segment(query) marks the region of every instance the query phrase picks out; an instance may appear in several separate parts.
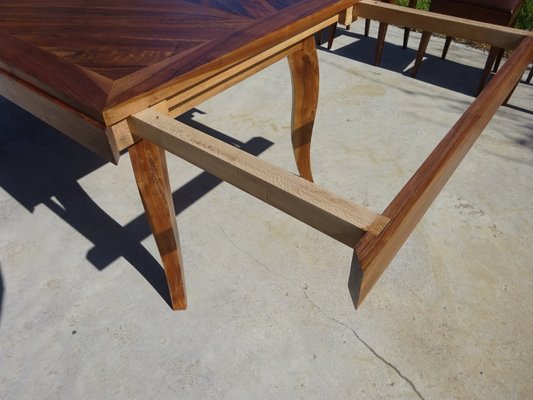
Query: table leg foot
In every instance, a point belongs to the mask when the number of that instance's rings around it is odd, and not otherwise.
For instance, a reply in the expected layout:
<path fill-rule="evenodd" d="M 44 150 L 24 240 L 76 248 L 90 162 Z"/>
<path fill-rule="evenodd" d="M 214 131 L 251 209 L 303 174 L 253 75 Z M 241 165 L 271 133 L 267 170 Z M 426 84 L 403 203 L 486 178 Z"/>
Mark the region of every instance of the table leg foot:
<path fill-rule="evenodd" d="M 169 289 L 173 310 L 179 310 L 186 309 L 187 305 L 183 271 L 183 266 L 174 207 L 171 192 L 165 155 L 165 150 L 147 140 L 143 140 L 129 148 L 130 157 L 137 184 L 144 208 L 158 248 L 161 256 Z"/>
<path fill-rule="evenodd" d="M 363 276 L 363 272 L 361 268 L 359 260 L 354 250 L 354 252 L 351 265 L 350 270 L 348 282 L 348 289 L 354 305 L 357 310 L 362 300 L 360 297 L 361 291 L 361 287 Z"/>
<path fill-rule="evenodd" d="M 293 95 L 292 121 L 291 125 L 293 150 L 300 176 L 312 182 L 313 180 L 311 168 L 310 155 L 311 139 L 318 101 L 319 75 L 317 54 L 315 44 L 312 37 L 303 40 L 301 49 L 293 53 L 288 57 L 291 74 Z"/>

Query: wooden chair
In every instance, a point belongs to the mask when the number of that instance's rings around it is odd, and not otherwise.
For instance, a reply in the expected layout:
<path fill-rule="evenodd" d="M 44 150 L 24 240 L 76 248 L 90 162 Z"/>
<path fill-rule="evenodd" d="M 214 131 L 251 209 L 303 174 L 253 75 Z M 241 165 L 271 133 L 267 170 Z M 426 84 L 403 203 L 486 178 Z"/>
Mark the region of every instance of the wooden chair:
<path fill-rule="evenodd" d="M 380 22 L 378 30 L 378 34 L 375 55 L 374 65 L 378 66 L 380 63 L 386 35 L 389 24 L 384 22 Z M 407 48 L 410 32 L 410 28 L 404 28 L 403 49 Z M 370 20 L 366 18 L 365 23 L 365 30 L 364 35 L 368 37 L 370 25 Z M 417 0 L 409 0 L 408 7 L 412 8 L 416 8 Z M 383 2 L 394 3 L 396 0 L 380 0 Z"/>
<path fill-rule="evenodd" d="M 500 25 L 509 26 L 513 25 L 524 0 L 431 0 L 429 11 L 469 19 Z M 496 70 L 503 55 L 503 49 L 491 47 L 482 75 L 478 89 L 478 95 L 484 87 L 494 65 Z M 415 62 L 412 74 L 413 78 L 418 73 L 422 60 L 425 54 L 431 36 L 431 32 L 424 31 L 422 35 Z M 447 37 L 441 58 L 445 59 L 452 37 Z"/>
<path fill-rule="evenodd" d="M 380 63 L 386 35 L 388 26 L 388 23 L 380 22 L 378 31 L 378 35 L 375 54 L 375 59 L 374 63 L 376 66 Z M 332 46 L 337 26 L 336 22 L 329 28 L 328 45 L 327 47 L 329 51 Z M 410 29 L 406 27 L 404 30 L 403 48 L 405 49 L 407 46 L 410 33 Z M 366 18 L 365 23 L 364 37 L 369 37 L 370 24 L 371 20 Z M 417 0 L 409 0 L 408 7 L 415 8 L 417 4 Z M 396 0 L 380 0 L 383 2 L 394 3 Z M 347 30 L 351 27 L 347 26 Z M 322 34 L 320 32 L 320 37 Z"/>

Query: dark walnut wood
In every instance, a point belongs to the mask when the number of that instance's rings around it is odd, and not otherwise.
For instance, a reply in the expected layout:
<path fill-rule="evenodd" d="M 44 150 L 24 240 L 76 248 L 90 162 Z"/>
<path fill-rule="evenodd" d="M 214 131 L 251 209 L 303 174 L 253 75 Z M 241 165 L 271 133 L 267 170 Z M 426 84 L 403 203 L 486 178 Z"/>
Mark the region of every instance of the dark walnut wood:
<path fill-rule="evenodd" d="M 181 82 L 191 87 L 214 73 L 255 55 L 308 29 L 354 4 L 357 0 L 111 0 L 76 1 L 55 0 L 13 0 L 0 2 L 0 68 L 98 121 L 111 125 L 128 116 L 120 113 L 105 112 L 125 103 L 131 103 L 127 114 L 145 109 L 147 105 L 153 105 L 164 98 L 159 93 L 161 88 Z M 135 103 L 139 98 L 145 98 L 143 102 Z"/>

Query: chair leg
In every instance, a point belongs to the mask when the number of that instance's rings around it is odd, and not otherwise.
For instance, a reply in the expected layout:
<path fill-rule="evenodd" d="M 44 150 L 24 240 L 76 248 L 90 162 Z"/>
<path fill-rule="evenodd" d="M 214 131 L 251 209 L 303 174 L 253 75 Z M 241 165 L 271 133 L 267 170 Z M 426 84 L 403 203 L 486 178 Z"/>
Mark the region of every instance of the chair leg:
<path fill-rule="evenodd" d="M 533 75 L 533 65 L 532 68 L 531 68 L 527 78 L 526 81 L 526 83 L 530 83 L 532 79 Z"/>
<path fill-rule="evenodd" d="M 404 49 L 408 48 L 407 47 L 410 34 L 410 28 L 407 27 L 405 28 L 404 29 L 403 45 L 402 48 Z"/>
<path fill-rule="evenodd" d="M 365 25 L 364 32 L 364 36 L 367 37 L 369 36 L 370 24 L 371 20 L 369 19 L 365 19 Z M 349 30 L 349 25 L 348 28 Z"/>
<path fill-rule="evenodd" d="M 493 72 L 497 72 L 497 69 L 498 71 L 502 59 L 504 55 L 505 51 L 504 49 L 500 49 L 500 51 L 499 51 L 493 68 Z"/>
<path fill-rule="evenodd" d="M 322 31 L 324 30 L 321 30 L 315 33 L 315 44 L 317 47 L 321 45 L 322 35 Z"/>
<path fill-rule="evenodd" d="M 500 49 L 493 47 L 491 47 L 482 75 L 479 85 L 477 93 L 478 96 L 483 89 L 488 79 L 489 75 L 497 57 L 498 53 Z"/>
<path fill-rule="evenodd" d="M 448 36 L 447 35 L 445 42 L 443 50 L 441 57 L 442 59 L 446 59 L 447 53 L 449 49 L 450 44 L 452 40 L 452 37 Z"/>
<path fill-rule="evenodd" d="M 505 100 L 502 105 L 506 106 L 508 103 L 511 97 L 516 89 L 516 86 L 517 88 L 519 82 L 517 82 L 510 93 L 509 94 Z"/>
<path fill-rule="evenodd" d="M 329 33 L 328 44 L 327 48 L 329 51 L 332 47 L 333 42 L 335 35 L 337 27 L 337 22 L 334 23 L 334 24 L 329 27 Z"/>
<path fill-rule="evenodd" d="M 402 48 L 405 49 L 407 48 L 407 44 L 409 43 L 409 34 L 411 33 L 411 29 L 409 28 L 403 28 L 403 44 Z M 407 7 L 412 8 L 416 8 L 416 4 L 418 3 L 418 0 L 409 0 L 409 2 L 407 5 Z"/>
<path fill-rule="evenodd" d="M 404 29 L 403 48 L 404 49 L 406 49 L 408 45 L 408 42 L 410 34 L 410 28 L 406 27 Z M 409 8 L 416 8 L 417 2 L 417 0 L 409 0 L 408 5 Z"/>
<path fill-rule="evenodd" d="M 426 52 L 429 41 L 431 37 L 431 32 L 423 31 L 422 35 L 417 53 L 414 68 L 413 66 L 412 77 L 416 76 L 419 70 L 421 63 Z"/>
<path fill-rule="evenodd" d="M 388 23 L 380 22 L 379 26 L 378 35 L 375 54 L 375 58 L 374 65 L 377 66 L 380 64 L 386 35 L 388 27 Z"/>

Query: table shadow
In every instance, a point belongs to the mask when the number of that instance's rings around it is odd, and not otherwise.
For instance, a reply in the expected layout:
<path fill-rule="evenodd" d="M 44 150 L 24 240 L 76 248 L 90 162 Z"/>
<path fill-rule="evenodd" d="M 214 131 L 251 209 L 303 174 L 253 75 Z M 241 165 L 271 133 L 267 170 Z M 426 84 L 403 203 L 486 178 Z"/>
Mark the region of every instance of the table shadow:
<path fill-rule="evenodd" d="M 101 158 L 0 96 L 0 187 L 31 213 L 42 204 L 94 244 L 87 254 L 87 258 L 95 268 L 101 271 L 121 256 L 136 269 L 170 306 L 170 298 L 163 269 L 160 264 L 158 254 L 156 259 L 140 242 L 152 233 L 143 213 L 123 226 L 106 213 L 85 191 L 79 183 L 80 179 L 106 164 Z M 204 171 L 172 193 L 177 215 L 223 182 Z M 193 114 L 199 110 L 193 110 L 180 117 L 181 121 L 252 154 L 257 156 L 274 144 L 261 137 L 254 137 L 244 143 L 195 121 Z M 0 273 L 0 314 L 4 288 Z M 136 185 L 131 173 L 131 184 Z"/>

